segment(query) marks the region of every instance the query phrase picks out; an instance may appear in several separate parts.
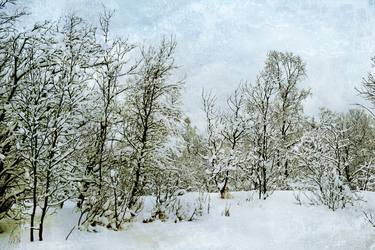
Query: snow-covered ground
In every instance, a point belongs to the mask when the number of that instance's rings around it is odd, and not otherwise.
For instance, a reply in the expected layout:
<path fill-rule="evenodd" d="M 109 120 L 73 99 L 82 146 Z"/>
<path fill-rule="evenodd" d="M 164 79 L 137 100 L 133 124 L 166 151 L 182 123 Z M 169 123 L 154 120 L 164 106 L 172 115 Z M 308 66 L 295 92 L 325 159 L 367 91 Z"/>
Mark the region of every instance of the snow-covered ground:
<path fill-rule="evenodd" d="M 332 250 L 336 249 L 347 250 L 375 249 L 375 229 L 368 225 L 364 219 L 362 211 L 367 208 L 375 208 L 375 193 L 362 193 L 363 198 L 368 202 L 362 202 L 355 207 L 351 207 L 333 212 L 324 207 L 301 205 L 296 204 L 292 192 L 280 191 L 274 193 L 267 201 L 261 201 L 251 198 L 251 192 L 238 192 L 232 193 L 233 198 L 228 200 L 220 200 L 217 194 L 210 194 L 211 198 L 210 213 L 202 217 L 198 221 L 173 223 L 173 221 L 163 222 L 159 221 L 145 224 L 140 221 L 130 224 L 125 230 L 118 232 L 111 231 L 104 229 L 98 233 L 91 233 L 74 230 L 69 239 L 64 239 L 77 220 L 77 216 L 73 211 L 73 204 L 68 205 L 50 218 L 46 224 L 45 242 L 28 243 L 28 229 L 23 230 L 20 243 L 9 244 L 9 234 L 0 234 L 0 249 L 88 249 L 190 249 L 265 249 L 290 250 L 297 249 Z M 230 217 L 223 216 L 224 207 L 230 207 Z M 146 203 L 144 215 L 149 212 L 150 206 Z M 188 197 L 193 200 L 198 195 L 189 193 Z"/>

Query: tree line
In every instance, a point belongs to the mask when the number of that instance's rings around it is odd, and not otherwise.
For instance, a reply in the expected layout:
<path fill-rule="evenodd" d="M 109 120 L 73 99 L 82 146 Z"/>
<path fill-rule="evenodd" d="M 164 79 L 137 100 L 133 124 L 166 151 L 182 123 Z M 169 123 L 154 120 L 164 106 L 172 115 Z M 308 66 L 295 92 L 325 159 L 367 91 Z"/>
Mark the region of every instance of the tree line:
<path fill-rule="evenodd" d="M 18 28 L 27 12 L 18 10 L 15 0 L 0 0 L 0 220 L 20 221 L 29 225 L 31 241 L 43 239 L 45 217 L 69 201 L 74 201 L 78 215 L 77 227 L 81 230 L 96 231 L 97 225 L 116 230 L 135 219 L 142 208 L 144 195 L 154 196 L 155 206 L 151 220 L 163 220 L 171 210 L 179 220 L 191 220 L 197 213 L 184 217 L 175 198 L 185 191 L 218 192 L 222 199 L 230 198 L 230 191 L 255 190 L 259 199 L 266 199 L 275 190 L 297 190 L 306 195 L 312 203 L 327 205 L 332 211 L 353 203 L 357 198 L 357 191 L 374 189 L 374 122 L 371 113 L 359 108 L 341 114 L 323 108 L 317 118 L 304 115 L 303 105 L 311 90 L 300 88 L 301 83 L 306 77 L 306 66 L 302 59 L 293 53 L 270 51 L 262 69 L 252 84 L 243 81 L 227 99 L 225 105 L 218 105 L 216 96 L 210 91 L 202 91 L 202 107 L 205 113 L 206 127 L 204 133 L 200 133 L 181 110 L 183 81 L 173 80 L 177 67 L 174 60 L 176 42 L 174 38 L 164 38 L 155 46 L 141 46 L 111 33 L 111 19 L 114 12 L 106 9 L 100 14 L 98 27 L 75 15 L 65 16 L 57 20 L 34 24 L 31 28 Z M 364 80 L 360 93 L 375 104 L 374 76 L 370 73 Z"/>

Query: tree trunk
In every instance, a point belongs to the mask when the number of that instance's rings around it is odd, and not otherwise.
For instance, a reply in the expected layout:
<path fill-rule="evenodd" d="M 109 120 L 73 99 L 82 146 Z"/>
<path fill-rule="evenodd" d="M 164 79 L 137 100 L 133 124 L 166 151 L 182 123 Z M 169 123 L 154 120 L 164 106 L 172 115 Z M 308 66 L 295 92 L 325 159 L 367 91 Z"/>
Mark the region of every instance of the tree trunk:
<path fill-rule="evenodd" d="M 30 241 L 33 242 L 34 240 L 34 226 L 35 210 L 33 206 L 33 210 L 31 216 L 30 231 Z"/>
<path fill-rule="evenodd" d="M 33 204 L 31 216 L 30 229 L 30 241 L 34 241 L 34 229 L 35 223 L 34 225 L 36 211 L 37 205 L 37 175 L 36 171 L 37 172 L 35 163 L 34 162 L 33 171 L 33 190 L 32 194 L 33 198 Z"/>
<path fill-rule="evenodd" d="M 267 188 L 267 180 L 266 173 L 266 169 L 263 165 L 262 170 L 262 175 L 263 181 L 262 179 L 263 184 L 262 182 L 263 188 L 262 186 L 263 191 L 262 189 L 263 193 L 263 199 L 267 198 L 266 197 L 265 194 L 266 196 Z"/>
<path fill-rule="evenodd" d="M 47 174 L 46 187 L 46 195 L 44 199 L 44 202 L 41 215 L 39 227 L 39 241 L 42 241 L 43 239 L 43 230 L 44 220 L 47 212 L 48 204 L 48 197 L 50 182 L 50 172 L 49 170 Z"/>
<path fill-rule="evenodd" d="M 228 181 L 228 177 L 229 171 L 226 171 L 226 175 L 224 181 L 224 183 L 221 189 L 220 190 L 220 195 L 221 199 L 228 199 L 229 197 L 229 191 L 227 185 Z"/>
<path fill-rule="evenodd" d="M 288 164 L 288 160 L 286 160 L 284 167 L 284 172 L 285 178 L 288 178 L 289 177 Z"/>

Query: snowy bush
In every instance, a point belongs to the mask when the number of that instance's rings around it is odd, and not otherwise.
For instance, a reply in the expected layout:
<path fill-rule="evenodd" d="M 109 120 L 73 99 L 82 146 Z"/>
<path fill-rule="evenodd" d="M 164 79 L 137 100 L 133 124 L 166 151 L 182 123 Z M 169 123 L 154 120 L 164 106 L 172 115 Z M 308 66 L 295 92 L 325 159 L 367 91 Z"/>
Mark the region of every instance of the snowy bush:
<path fill-rule="evenodd" d="M 375 227 L 375 210 L 369 210 L 367 211 L 363 211 L 364 216 L 366 221 L 373 227 Z"/>
<path fill-rule="evenodd" d="M 333 123 L 334 115 L 329 112 L 323 112 L 320 125 L 310 131 L 306 132 L 296 150 L 299 159 L 300 173 L 299 178 L 294 185 L 294 189 L 302 191 L 309 200 L 311 204 L 321 204 L 326 206 L 330 209 L 334 210 L 345 207 L 346 204 L 352 204 L 357 199 L 353 189 L 352 191 L 344 175 L 344 171 L 345 165 L 342 160 L 343 150 L 348 141 L 342 135 L 344 131 Z"/>
<path fill-rule="evenodd" d="M 144 223 L 148 223 L 152 222 L 156 220 L 165 221 L 172 221 L 176 222 L 185 221 L 192 221 L 196 220 L 200 217 L 210 213 L 210 197 L 207 193 L 201 192 L 196 193 L 185 193 L 182 195 L 178 195 L 171 196 L 168 200 L 163 203 L 155 202 L 152 210 L 151 215 L 143 220 Z"/>
<path fill-rule="evenodd" d="M 231 205 L 230 204 L 226 204 L 224 208 L 224 212 L 223 210 L 222 215 L 226 217 L 230 217 L 231 213 L 230 211 Z"/>

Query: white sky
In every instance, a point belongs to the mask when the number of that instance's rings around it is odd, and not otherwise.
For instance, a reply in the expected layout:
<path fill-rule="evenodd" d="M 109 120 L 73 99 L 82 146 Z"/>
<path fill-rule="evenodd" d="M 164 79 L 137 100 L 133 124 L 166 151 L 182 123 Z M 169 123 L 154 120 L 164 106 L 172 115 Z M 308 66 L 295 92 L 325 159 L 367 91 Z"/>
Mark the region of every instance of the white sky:
<path fill-rule="evenodd" d="M 305 109 L 308 114 L 315 114 L 320 107 L 324 106 L 337 111 L 343 111 L 362 100 L 353 88 L 360 85 L 362 77 L 371 69 L 370 57 L 375 56 L 375 0 L 229 0 L 193 0 L 189 1 L 177 0 L 106 0 L 23 0 L 32 13 L 31 19 L 39 20 L 54 18 L 73 11 L 85 18 L 96 21 L 102 2 L 108 7 L 116 10 L 112 31 L 133 41 L 149 44 L 157 42 L 164 35 L 175 35 L 178 43 L 176 58 L 177 64 L 181 67 L 178 74 L 186 77 L 186 88 L 184 94 L 184 109 L 198 127 L 202 127 L 202 116 L 200 95 L 202 88 L 212 89 L 220 99 L 230 93 L 241 80 L 254 81 L 264 62 L 268 50 L 290 51 L 302 57 L 307 65 L 308 77 L 301 86 L 311 88 L 313 95 L 306 101 Z"/>

